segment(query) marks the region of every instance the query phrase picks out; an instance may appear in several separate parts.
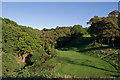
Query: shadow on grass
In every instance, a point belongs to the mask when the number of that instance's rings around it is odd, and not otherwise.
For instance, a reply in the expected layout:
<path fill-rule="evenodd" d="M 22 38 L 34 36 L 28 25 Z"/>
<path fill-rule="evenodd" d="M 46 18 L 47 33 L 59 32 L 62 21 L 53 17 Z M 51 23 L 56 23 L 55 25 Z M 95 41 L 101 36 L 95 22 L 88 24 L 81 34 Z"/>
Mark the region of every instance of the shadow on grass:
<path fill-rule="evenodd" d="M 110 46 L 105 46 L 101 47 L 98 47 L 86 49 L 79 50 L 78 52 L 83 52 L 95 50 L 99 50 L 111 48 Z"/>
<path fill-rule="evenodd" d="M 78 65 L 85 66 L 97 69 L 110 72 L 120 73 L 120 72 L 109 70 L 102 68 L 97 67 L 92 65 L 85 64 L 85 62 L 92 62 L 90 60 L 86 60 L 80 63 L 70 60 L 69 58 L 62 57 L 61 56 L 62 60 L 66 61 L 66 62 L 71 64 Z M 61 60 L 60 58 L 59 60 Z"/>
<path fill-rule="evenodd" d="M 73 52 L 75 47 L 78 51 L 79 50 L 84 49 L 88 44 L 92 43 L 93 39 L 90 37 L 80 37 L 72 40 L 68 43 L 63 46 L 62 46 L 58 49 L 64 51 L 73 50 Z"/>
<path fill-rule="evenodd" d="M 71 41 L 64 46 L 63 45 L 60 49 L 59 47 L 59 50 L 64 51 L 73 50 L 73 52 L 75 48 L 77 51 L 77 52 L 81 52 L 82 53 L 94 50 L 102 50 L 103 49 L 114 48 L 110 46 L 97 47 L 93 47 L 86 49 L 85 48 L 94 41 L 93 40 L 91 37 L 81 37 L 76 39 L 75 39 Z M 120 72 L 109 70 L 102 68 L 87 64 L 83 63 L 85 62 L 81 63 L 77 63 L 69 59 L 64 59 L 64 61 L 66 61 L 68 63 L 78 65 L 85 66 L 97 69 L 110 72 L 120 73 Z M 110 76 L 117 77 L 118 77 L 118 75 L 112 75 Z M 59 60 L 61 60 L 60 58 Z M 88 61 L 87 59 L 86 61 Z"/>
<path fill-rule="evenodd" d="M 70 50 L 74 50 L 72 51 L 77 50 L 77 52 L 85 52 L 94 50 L 98 50 L 110 48 L 115 49 L 120 49 L 120 48 L 114 47 L 110 46 L 112 45 L 99 47 L 94 47 L 94 45 L 90 47 L 92 48 L 84 49 L 91 43 L 93 43 L 93 39 L 90 37 L 80 37 L 75 39 L 74 39 L 67 43 L 63 46 L 61 46 L 58 50 L 66 51 Z"/>
<path fill-rule="evenodd" d="M 120 77 L 120 75 L 109 75 L 115 77 Z"/>

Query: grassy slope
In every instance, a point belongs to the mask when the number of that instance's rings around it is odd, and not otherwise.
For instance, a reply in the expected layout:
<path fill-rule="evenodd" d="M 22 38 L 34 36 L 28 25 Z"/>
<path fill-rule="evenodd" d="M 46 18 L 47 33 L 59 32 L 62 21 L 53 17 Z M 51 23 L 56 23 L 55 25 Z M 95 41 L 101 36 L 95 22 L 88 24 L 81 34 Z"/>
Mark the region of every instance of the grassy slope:
<path fill-rule="evenodd" d="M 91 42 L 92 41 L 89 36 L 84 36 L 81 40 L 81 38 L 73 40 L 65 46 L 61 48 L 60 48 L 58 56 L 55 58 L 51 60 L 54 61 L 58 63 L 61 63 L 61 65 L 56 69 L 55 74 L 66 75 L 81 77 L 108 77 L 112 75 L 116 75 L 117 74 L 115 68 L 113 66 L 97 57 L 89 56 L 83 53 L 86 52 L 82 50 L 86 50 L 87 47 Z"/>

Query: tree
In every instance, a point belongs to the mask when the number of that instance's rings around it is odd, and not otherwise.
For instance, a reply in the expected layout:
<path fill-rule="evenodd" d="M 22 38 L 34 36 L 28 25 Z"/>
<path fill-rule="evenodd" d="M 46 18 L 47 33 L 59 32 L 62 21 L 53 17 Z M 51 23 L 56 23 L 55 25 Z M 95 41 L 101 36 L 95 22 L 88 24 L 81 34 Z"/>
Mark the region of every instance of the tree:
<path fill-rule="evenodd" d="M 118 15 L 119 17 L 119 12 L 115 10 L 116 11 L 112 11 L 111 14 L 110 12 L 108 17 L 104 17 L 98 18 L 100 17 L 95 17 L 91 19 L 89 19 L 91 20 L 87 23 L 92 25 L 90 27 L 88 30 L 92 37 L 96 38 L 94 39 L 102 43 L 106 43 L 107 41 L 108 45 L 111 41 L 114 47 L 114 43 L 119 37 L 120 39 L 120 28 L 118 24 L 119 22 L 118 17 L 119 19 Z"/>
<path fill-rule="evenodd" d="M 81 25 L 74 25 L 72 29 L 71 30 L 71 36 L 72 36 L 76 37 L 84 35 L 86 33 L 85 29 L 83 29 Z"/>

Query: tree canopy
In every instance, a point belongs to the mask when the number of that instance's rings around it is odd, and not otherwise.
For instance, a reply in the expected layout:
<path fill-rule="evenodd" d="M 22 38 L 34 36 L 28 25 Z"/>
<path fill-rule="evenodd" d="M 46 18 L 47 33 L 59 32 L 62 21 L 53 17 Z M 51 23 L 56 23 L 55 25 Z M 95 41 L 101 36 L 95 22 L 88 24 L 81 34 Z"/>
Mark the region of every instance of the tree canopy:
<path fill-rule="evenodd" d="M 98 41 L 100 41 L 104 43 L 108 43 L 109 44 L 111 42 L 115 43 L 113 42 L 117 41 L 118 42 L 120 38 L 120 31 L 119 20 L 120 12 L 116 10 L 115 10 L 111 12 L 110 12 L 108 16 L 109 17 L 101 17 L 95 16 L 94 18 L 90 19 L 91 20 L 87 23 L 92 25 L 88 28 L 90 29 L 88 30 L 92 37 L 96 37 L 94 38 Z M 113 45 L 114 47 L 114 44 Z"/>

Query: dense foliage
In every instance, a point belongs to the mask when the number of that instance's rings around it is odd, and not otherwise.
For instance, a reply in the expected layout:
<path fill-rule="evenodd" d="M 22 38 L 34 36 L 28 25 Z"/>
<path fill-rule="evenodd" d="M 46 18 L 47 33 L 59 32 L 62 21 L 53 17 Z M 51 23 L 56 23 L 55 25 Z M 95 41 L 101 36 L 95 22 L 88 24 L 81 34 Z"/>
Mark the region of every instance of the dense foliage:
<path fill-rule="evenodd" d="M 34 71 L 31 71 L 36 73 L 36 68 L 39 66 L 45 66 L 47 61 L 53 57 L 57 56 L 57 50 L 54 48 L 57 48 L 61 46 L 67 42 L 73 37 L 71 36 L 77 35 L 78 37 L 82 35 L 85 34 L 85 29 L 84 32 L 82 26 L 78 25 L 76 25 L 73 27 L 56 27 L 56 29 L 45 29 L 45 28 L 42 30 L 32 29 L 34 28 L 18 25 L 17 23 L 6 18 L 2 19 L 1 17 L 3 27 L 2 28 L 3 32 L 2 33 L 2 52 L 4 53 L 3 56 L 3 76 L 20 76 L 15 74 L 18 74 L 16 73 L 22 70 L 23 71 L 24 69 L 29 71 L 30 69 Z M 8 65 L 12 62 L 11 67 L 8 67 L 7 64 L 5 68 L 5 65 L 8 61 Z M 14 68 L 9 72 L 8 70 L 9 68 Z M 53 64 L 51 68 L 52 68 L 56 65 Z M 38 70 L 38 71 L 42 71 L 42 68 Z M 26 68 L 30 66 L 33 66 L 27 69 Z M 49 63 L 46 65 L 48 65 L 50 69 L 50 67 Z M 77 34 L 75 33 L 76 31 L 77 33 Z M 80 33 L 81 35 L 79 35 Z M 11 59 L 12 61 L 10 61 Z M 15 66 L 16 64 L 16 68 Z M 21 75 L 23 75 L 22 73 Z M 45 65 L 42 65 L 43 64 Z"/>
<path fill-rule="evenodd" d="M 67 42 L 68 42 L 72 39 L 76 37 L 80 37 L 85 34 L 87 34 L 87 30 L 84 29 L 84 27 L 83 29 L 81 25 L 75 25 L 72 27 L 56 27 L 56 29 L 48 29 L 44 28 L 42 31 L 38 30 L 36 30 L 38 35 L 42 41 L 43 42 L 43 46 L 45 47 L 48 52 L 49 50 L 50 45 L 51 47 L 55 47 L 58 48 L 63 45 Z"/>
<path fill-rule="evenodd" d="M 91 20 L 87 23 L 92 25 L 90 27 L 89 29 L 90 30 L 88 30 L 92 37 L 94 37 L 98 42 L 108 44 L 112 43 L 113 47 L 115 42 L 118 43 L 119 42 L 120 44 L 120 39 L 119 41 L 120 37 L 120 27 L 119 22 L 120 18 L 119 20 L 120 16 L 120 12 L 116 10 L 114 11 L 112 11 L 111 14 L 110 12 L 108 17 L 101 17 L 95 16 L 94 18 L 90 19 Z"/>
<path fill-rule="evenodd" d="M 4 54 L 3 53 L 3 76 L 8 76 L 8 72 L 10 71 L 6 70 L 10 68 L 11 67 L 4 67 L 5 66 L 4 64 L 8 63 L 8 65 L 13 65 L 12 66 L 15 67 L 15 64 L 17 68 L 17 62 L 18 61 L 19 65 L 20 63 L 19 67 L 24 64 L 25 65 L 20 68 L 22 69 L 22 67 L 25 68 L 25 67 L 33 64 L 33 63 L 38 65 L 40 64 L 48 58 L 52 57 L 50 56 L 52 55 L 48 55 L 47 51 L 45 51 L 43 46 L 41 45 L 43 44 L 42 41 L 37 35 L 35 30 L 29 27 L 19 25 L 15 22 L 5 18 L 6 19 L 2 19 L 3 26 L 2 29 L 3 30 L 2 33 L 2 50 Z M 55 50 L 56 51 L 55 49 L 51 49 L 50 53 L 52 54 Z M 12 64 L 9 63 L 11 62 L 7 57 L 10 57 L 11 61 L 12 59 Z M 11 69 L 11 72 L 9 73 L 13 73 L 15 71 Z M 16 58 L 19 60 L 16 61 Z M 9 55 L 13 55 L 13 56 L 9 56 Z M 15 69 L 16 69 L 16 68 L 12 68 Z M 6 53 L 6 57 L 5 56 Z M 13 57 L 13 59 L 12 58 Z"/>

